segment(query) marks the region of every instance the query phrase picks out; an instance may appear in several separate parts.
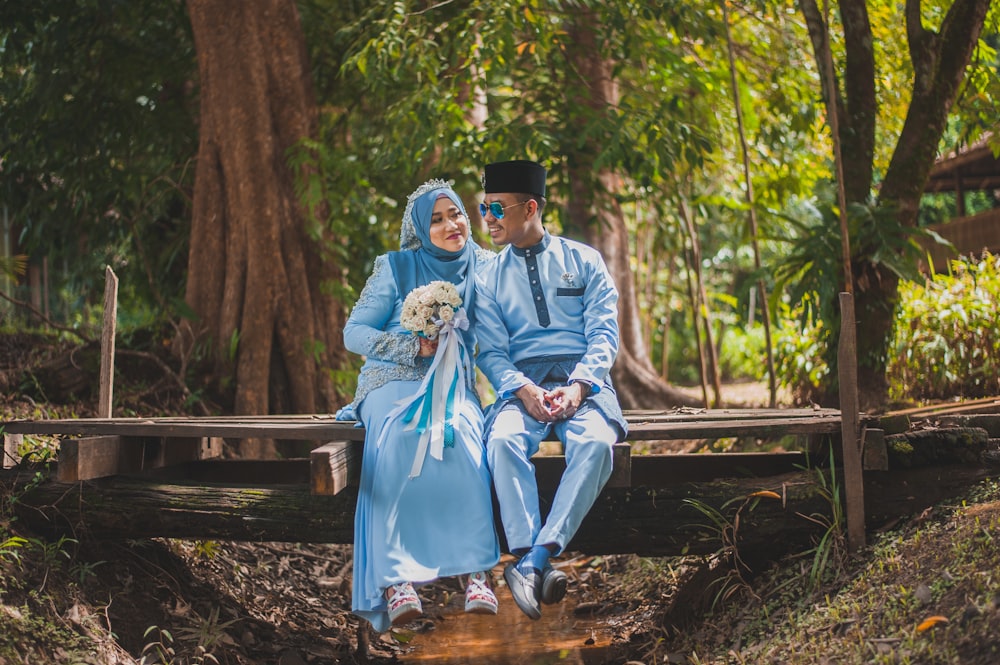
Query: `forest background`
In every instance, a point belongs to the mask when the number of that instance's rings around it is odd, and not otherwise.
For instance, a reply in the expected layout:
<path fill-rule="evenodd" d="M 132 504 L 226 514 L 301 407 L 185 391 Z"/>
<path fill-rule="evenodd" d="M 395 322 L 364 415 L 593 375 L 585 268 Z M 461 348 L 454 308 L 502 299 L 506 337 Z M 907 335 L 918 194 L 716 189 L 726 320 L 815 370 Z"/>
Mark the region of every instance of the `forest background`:
<path fill-rule="evenodd" d="M 920 284 L 927 224 L 955 215 L 954 198 L 922 195 L 935 158 L 982 140 L 999 149 L 998 9 L 988 0 L 792 2 L 475 1 L 285 0 L 233 3 L 216 0 L 47 0 L 0 7 L 0 210 L 13 247 L 3 259 L 4 325 L 34 325 L 40 314 L 66 332 L 93 339 L 99 326 L 105 264 L 119 275 L 119 344 L 169 353 L 191 407 L 246 413 L 329 412 L 350 399 L 359 361 L 343 351 L 341 326 L 377 255 L 395 246 L 405 196 L 428 177 L 452 179 L 474 217 L 482 165 L 493 160 L 531 157 L 549 167 L 548 228 L 600 248 L 621 290 L 622 349 L 615 375 L 625 408 L 718 403 L 720 377 L 764 379 L 792 390 L 799 400 L 836 406 L 837 293 L 848 288 L 856 297 L 861 407 L 879 409 L 891 399 L 899 355 L 900 285 Z M 968 213 L 997 205 L 995 193 L 979 192 L 965 200 Z M 45 299 L 28 292 L 23 273 L 45 274 Z M 841 211 L 850 230 L 850 271 L 842 263 Z M 701 382 L 701 401 L 673 386 Z M 988 373 L 970 391 L 993 389 Z"/>

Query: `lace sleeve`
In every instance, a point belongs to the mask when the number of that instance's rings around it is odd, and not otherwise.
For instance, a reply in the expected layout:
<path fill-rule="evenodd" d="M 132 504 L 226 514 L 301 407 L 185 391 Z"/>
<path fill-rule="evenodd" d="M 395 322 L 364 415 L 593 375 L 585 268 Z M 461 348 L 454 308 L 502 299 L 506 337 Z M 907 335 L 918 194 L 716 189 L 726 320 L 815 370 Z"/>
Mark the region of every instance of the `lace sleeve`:
<path fill-rule="evenodd" d="M 412 334 L 386 331 L 391 323 L 399 298 L 395 282 L 387 258 L 383 255 L 376 260 L 374 269 L 353 309 L 344 329 L 345 346 L 350 351 L 367 357 L 414 367 L 419 349 L 419 340 Z"/>

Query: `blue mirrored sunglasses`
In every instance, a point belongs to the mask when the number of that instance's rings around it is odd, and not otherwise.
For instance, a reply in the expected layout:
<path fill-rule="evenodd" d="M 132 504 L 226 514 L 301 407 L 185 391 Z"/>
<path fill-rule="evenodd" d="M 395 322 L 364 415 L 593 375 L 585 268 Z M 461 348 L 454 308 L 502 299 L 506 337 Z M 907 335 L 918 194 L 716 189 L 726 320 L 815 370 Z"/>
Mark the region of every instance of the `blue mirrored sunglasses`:
<path fill-rule="evenodd" d="M 483 203 L 478 204 L 481 215 L 485 218 L 487 212 L 491 213 L 497 220 L 503 219 L 506 209 L 527 203 L 529 201 L 524 201 L 506 206 L 502 206 L 500 202 L 494 201 L 487 205 Z"/>

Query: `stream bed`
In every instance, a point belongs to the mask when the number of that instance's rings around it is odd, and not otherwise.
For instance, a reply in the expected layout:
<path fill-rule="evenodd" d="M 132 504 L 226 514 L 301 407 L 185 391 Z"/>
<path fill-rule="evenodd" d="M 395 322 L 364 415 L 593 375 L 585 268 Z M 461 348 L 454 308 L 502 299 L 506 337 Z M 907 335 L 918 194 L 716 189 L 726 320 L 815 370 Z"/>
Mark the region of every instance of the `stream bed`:
<path fill-rule="evenodd" d="M 572 593 L 560 604 L 542 606 L 542 618 L 536 621 L 530 620 L 518 609 L 505 585 L 500 585 L 496 590 L 500 610 L 496 616 L 471 615 L 459 610 L 445 614 L 432 631 L 416 634 L 410 644 L 412 651 L 400 657 L 400 662 L 442 665 L 476 663 L 480 665 L 543 665 L 554 664 L 597 665 L 605 662 L 610 642 L 610 630 L 601 617 L 576 612 Z"/>

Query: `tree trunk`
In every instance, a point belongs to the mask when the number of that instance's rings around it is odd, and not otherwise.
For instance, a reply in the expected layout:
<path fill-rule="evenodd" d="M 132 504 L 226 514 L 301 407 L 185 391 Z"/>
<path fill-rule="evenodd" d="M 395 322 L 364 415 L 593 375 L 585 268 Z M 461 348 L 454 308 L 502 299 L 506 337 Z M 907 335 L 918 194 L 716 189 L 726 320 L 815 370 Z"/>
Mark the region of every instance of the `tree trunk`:
<path fill-rule="evenodd" d="M 590 139 L 580 148 L 566 144 L 570 194 L 568 205 L 570 231 L 578 232 L 603 255 L 619 291 L 620 349 L 612 374 L 622 407 L 627 409 L 660 408 L 679 405 L 697 406 L 701 403 L 663 381 L 652 364 L 643 336 L 630 257 L 629 238 L 620 204 L 615 197 L 618 187 L 617 177 L 606 168 L 595 173 L 593 156 L 597 154 L 596 139 Z M 574 17 L 570 27 L 567 53 L 573 78 L 566 81 L 568 134 L 573 137 L 588 136 L 583 128 L 593 117 L 603 115 L 618 103 L 618 90 L 612 75 L 612 64 L 601 55 L 594 30 L 598 24 L 592 12 L 585 12 Z"/>
<path fill-rule="evenodd" d="M 320 287 L 339 278 L 330 260 L 321 254 L 325 239 L 321 229 L 306 229 L 305 216 L 295 194 L 295 182 L 305 174 L 293 172 L 287 162 L 289 149 L 316 130 L 317 110 L 298 11 L 293 0 L 263 0 L 251 3 L 231 3 L 218 0 L 189 0 L 188 5 L 199 62 L 201 107 L 199 153 L 195 185 L 186 300 L 198 318 L 186 321 L 180 336 L 180 353 L 189 353 L 199 341 L 207 339 L 220 385 L 233 380 L 233 411 L 238 414 L 330 411 L 340 399 L 326 369 L 337 368 L 344 359 L 342 336 L 343 312 L 339 304 Z M 268 454 L 270 446 L 247 445 L 242 454 Z"/>

